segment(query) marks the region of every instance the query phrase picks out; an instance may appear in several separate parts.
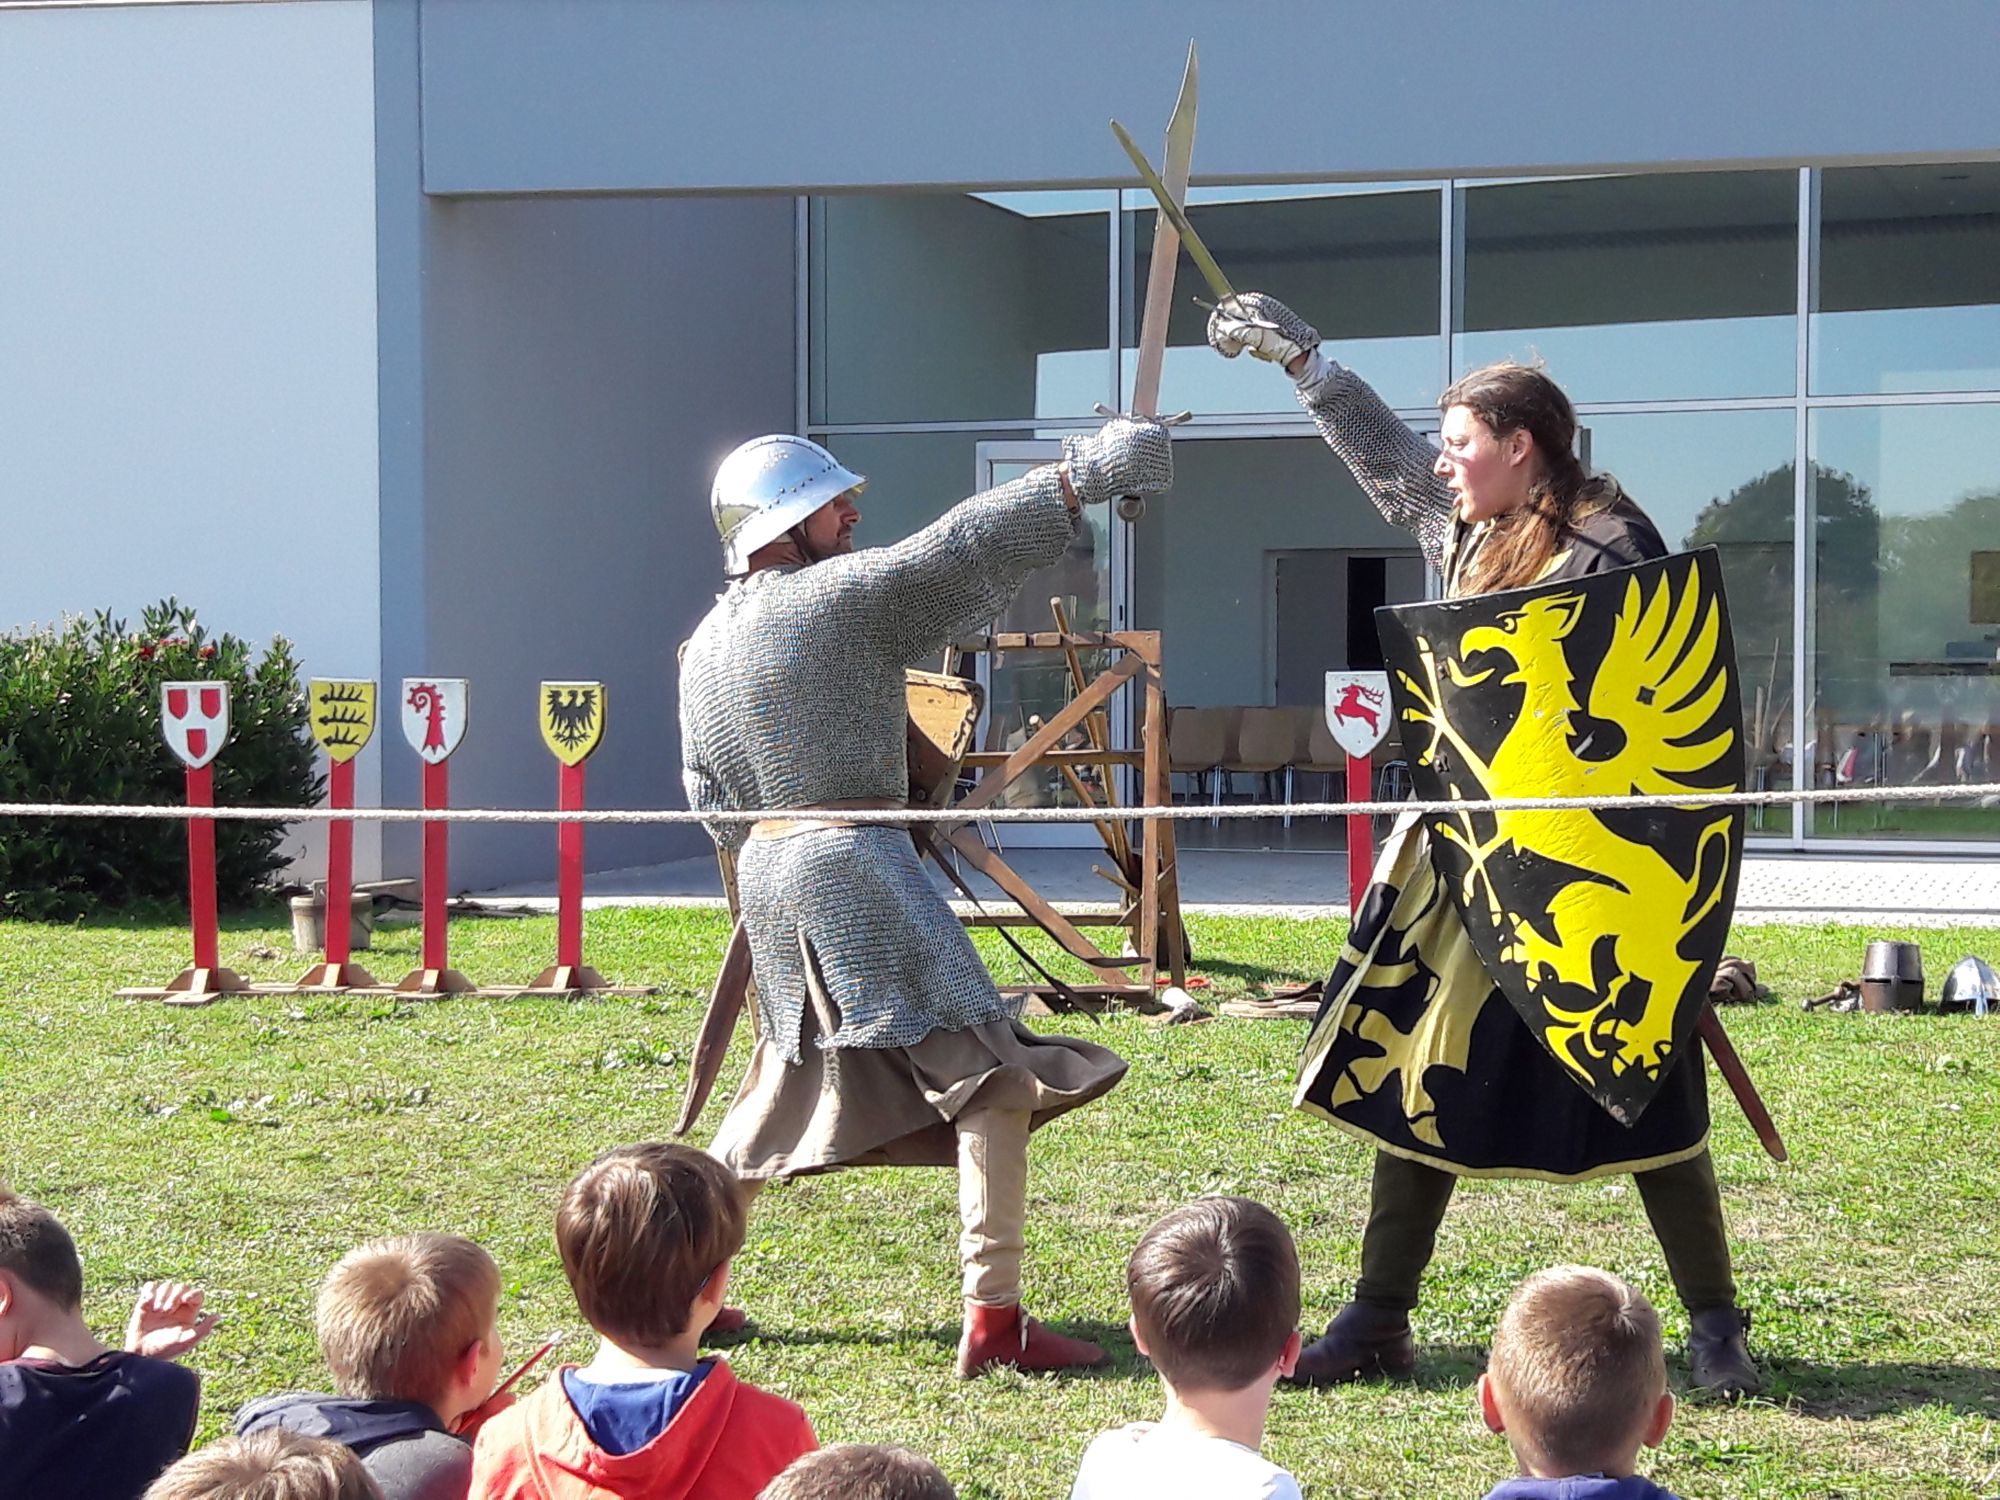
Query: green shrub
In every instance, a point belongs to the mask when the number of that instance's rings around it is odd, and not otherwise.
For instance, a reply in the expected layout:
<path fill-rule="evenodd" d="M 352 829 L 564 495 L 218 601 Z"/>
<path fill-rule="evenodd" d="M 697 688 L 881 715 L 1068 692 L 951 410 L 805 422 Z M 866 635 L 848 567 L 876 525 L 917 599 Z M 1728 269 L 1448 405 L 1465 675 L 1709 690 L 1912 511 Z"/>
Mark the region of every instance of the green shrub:
<path fill-rule="evenodd" d="M 106 612 L 0 638 L 0 802 L 175 804 L 185 802 L 184 769 L 165 744 L 160 727 L 160 684 L 178 680 L 222 680 L 231 688 L 230 740 L 212 765 L 217 805 L 299 806 L 316 804 L 323 786 L 307 729 L 305 693 L 288 643 L 280 636 L 254 661 L 248 644 L 230 634 L 210 638 L 190 608 L 171 598 L 147 610 L 136 634 Z M 0 915 L 42 920 L 73 917 L 110 907 L 159 902 L 184 906 L 187 879 L 185 822 L 163 820 L 0 817 Z M 226 906 L 250 903 L 287 861 L 280 852 L 286 825 L 224 820 L 216 825 L 219 902 Z"/>

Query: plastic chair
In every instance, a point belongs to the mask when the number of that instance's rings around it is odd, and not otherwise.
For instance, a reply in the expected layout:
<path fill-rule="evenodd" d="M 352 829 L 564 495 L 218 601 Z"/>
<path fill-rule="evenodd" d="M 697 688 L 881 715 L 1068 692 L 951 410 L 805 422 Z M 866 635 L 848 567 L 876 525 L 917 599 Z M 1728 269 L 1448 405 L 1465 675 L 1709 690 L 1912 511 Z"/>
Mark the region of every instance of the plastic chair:
<path fill-rule="evenodd" d="M 1297 769 L 1313 774 L 1321 774 L 1327 776 L 1326 801 L 1338 800 L 1336 790 L 1345 774 L 1348 758 L 1345 751 L 1334 738 L 1322 711 L 1312 711 L 1305 750 L 1297 765 Z"/>
<path fill-rule="evenodd" d="M 1272 793 L 1272 773 L 1289 766 L 1293 757 L 1295 736 L 1291 709 L 1269 707 L 1245 707 L 1242 712 L 1234 754 L 1223 763 L 1222 770 L 1233 794 L 1233 776 L 1239 772 L 1259 775 L 1263 780 L 1267 801 Z"/>
<path fill-rule="evenodd" d="M 1192 779 L 1194 797 L 1207 798 L 1210 792 L 1210 781 L 1229 754 L 1229 713 L 1227 709 L 1176 707 L 1170 711 L 1168 722 L 1168 753 L 1170 774 L 1184 774 Z M 1220 782 L 1217 778 L 1213 800 L 1220 801 Z"/>

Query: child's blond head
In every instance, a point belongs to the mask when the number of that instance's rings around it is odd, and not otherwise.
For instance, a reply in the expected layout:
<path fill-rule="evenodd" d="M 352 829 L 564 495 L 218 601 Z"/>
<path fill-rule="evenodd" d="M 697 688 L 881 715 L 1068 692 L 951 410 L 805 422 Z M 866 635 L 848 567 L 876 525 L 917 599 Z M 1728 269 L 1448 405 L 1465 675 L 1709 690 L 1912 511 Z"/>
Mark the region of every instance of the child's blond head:
<path fill-rule="evenodd" d="M 416 1233 L 371 1241 L 350 1251 L 329 1272 L 318 1296 L 316 1320 L 320 1348 L 343 1397 L 415 1401 L 435 1406 L 448 1391 L 455 1366 L 466 1349 L 492 1332 L 500 1287 L 498 1269 L 485 1250 L 468 1239 L 439 1233 Z"/>
<path fill-rule="evenodd" d="M 927 1458 L 901 1447 L 866 1444 L 837 1444 L 801 1456 L 768 1484 L 758 1500 L 956 1500 L 955 1490 L 939 1468 Z"/>
<path fill-rule="evenodd" d="M 383 1493 L 359 1457 L 342 1444 L 324 1438 L 310 1437 L 271 1427 L 242 1438 L 226 1438 L 173 1464 L 145 1493 L 141 1500 L 384 1500 Z"/>
<path fill-rule="evenodd" d="M 1514 1450 L 1531 1472 L 1547 1476 L 1607 1472 L 1630 1465 L 1667 1389 L 1659 1319 L 1646 1297 L 1620 1278 L 1600 1269 L 1560 1265 L 1531 1276 L 1514 1292 L 1493 1340 L 1488 1372 Z"/>

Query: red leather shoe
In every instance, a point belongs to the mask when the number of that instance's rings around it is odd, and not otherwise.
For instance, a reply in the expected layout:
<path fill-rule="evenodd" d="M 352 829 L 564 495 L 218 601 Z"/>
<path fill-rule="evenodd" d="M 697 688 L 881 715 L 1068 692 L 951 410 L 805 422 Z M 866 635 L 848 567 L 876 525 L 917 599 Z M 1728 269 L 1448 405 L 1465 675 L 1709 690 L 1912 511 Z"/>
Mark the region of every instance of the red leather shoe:
<path fill-rule="evenodd" d="M 1058 1334 L 1023 1313 L 1018 1305 L 994 1306 L 967 1304 L 956 1369 L 960 1379 L 969 1379 L 993 1366 L 1007 1366 L 1033 1372 L 1103 1367 L 1110 1360 L 1102 1348 L 1088 1341 Z"/>
<path fill-rule="evenodd" d="M 725 1336 L 743 1332 L 749 1325 L 748 1315 L 739 1307 L 724 1305 L 703 1334 L 703 1338 Z"/>

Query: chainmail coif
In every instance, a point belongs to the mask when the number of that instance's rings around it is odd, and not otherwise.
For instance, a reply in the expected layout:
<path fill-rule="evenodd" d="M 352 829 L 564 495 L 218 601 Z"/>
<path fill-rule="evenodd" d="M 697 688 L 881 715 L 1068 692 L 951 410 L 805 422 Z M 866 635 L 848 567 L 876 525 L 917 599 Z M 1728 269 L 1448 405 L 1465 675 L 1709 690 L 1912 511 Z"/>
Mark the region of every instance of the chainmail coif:
<path fill-rule="evenodd" d="M 905 669 L 991 623 L 1035 570 L 1060 558 L 1075 530 L 1055 471 L 1043 469 L 957 505 L 936 522 L 894 546 L 861 550 L 806 567 L 765 569 L 731 585 L 691 638 L 682 664 L 680 714 L 685 782 L 691 808 L 702 811 L 799 808 L 855 799 L 903 800 L 907 794 Z M 797 1062 L 810 954 L 840 1023 L 820 1046 L 911 1046 L 934 1029 L 962 1029 L 1011 1015 L 961 925 L 923 871 L 908 831 L 892 827 L 844 828 L 747 842 L 743 824 L 710 824 L 719 845 L 742 849 L 737 876 L 766 1034 L 786 1060 Z"/>

